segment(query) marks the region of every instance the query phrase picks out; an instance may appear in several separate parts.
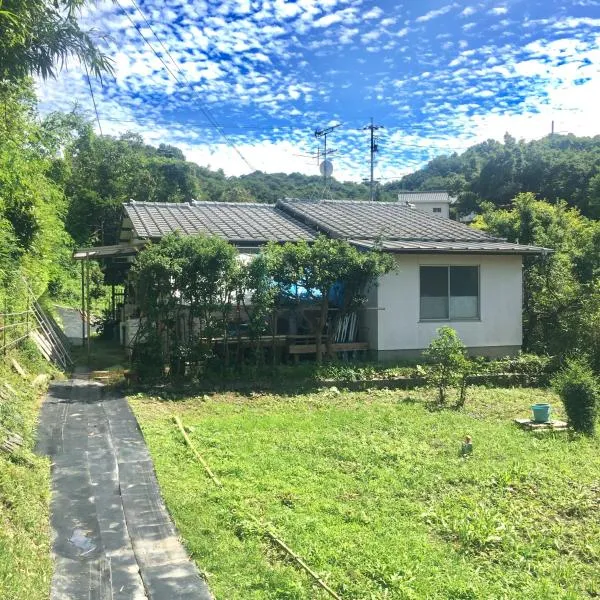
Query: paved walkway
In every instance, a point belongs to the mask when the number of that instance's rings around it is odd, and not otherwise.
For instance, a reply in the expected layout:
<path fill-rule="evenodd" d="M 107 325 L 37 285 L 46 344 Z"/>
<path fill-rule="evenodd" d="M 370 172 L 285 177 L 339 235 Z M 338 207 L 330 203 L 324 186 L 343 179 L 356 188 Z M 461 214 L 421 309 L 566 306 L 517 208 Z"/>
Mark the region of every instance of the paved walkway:
<path fill-rule="evenodd" d="M 134 416 L 124 398 L 104 396 L 101 384 L 78 378 L 52 384 L 41 411 L 38 450 L 52 459 L 51 523 L 53 532 L 53 555 L 55 562 L 51 600 L 210 600 L 212 596 L 193 563 L 188 559 L 162 501 L 150 457 Z"/>

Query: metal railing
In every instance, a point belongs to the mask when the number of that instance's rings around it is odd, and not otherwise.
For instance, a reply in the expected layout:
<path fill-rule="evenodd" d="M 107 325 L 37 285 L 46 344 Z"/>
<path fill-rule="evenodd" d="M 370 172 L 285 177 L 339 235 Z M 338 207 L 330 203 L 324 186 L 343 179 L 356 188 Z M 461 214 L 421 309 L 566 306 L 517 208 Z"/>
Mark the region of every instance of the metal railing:
<path fill-rule="evenodd" d="M 54 320 L 48 316 L 38 302 L 33 300 L 34 295 L 27 281 L 23 278 L 27 300 L 27 309 L 22 311 L 9 311 L 5 292 L 5 311 L 0 313 L 0 350 L 3 355 L 29 338 L 34 342 L 44 357 L 64 370 L 68 370 L 74 364 L 68 349 L 68 341 Z"/>

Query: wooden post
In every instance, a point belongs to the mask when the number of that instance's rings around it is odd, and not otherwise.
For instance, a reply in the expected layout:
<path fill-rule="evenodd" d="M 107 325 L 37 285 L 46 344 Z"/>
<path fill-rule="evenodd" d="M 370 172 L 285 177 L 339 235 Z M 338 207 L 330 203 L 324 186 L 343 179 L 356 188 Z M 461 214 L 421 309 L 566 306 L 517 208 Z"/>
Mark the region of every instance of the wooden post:
<path fill-rule="evenodd" d="M 87 343 L 87 359 L 88 365 L 90 362 L 90 321 L 90 294 L 89 290 L 90 286 L 90 273 L 89 258 L 89 254 L 86 254 L 86 319 Z"/>
<path fill-rule="evenodd" d="M 83 259 L 81 262 L 81 311 L 82 333 L 82 348 L 85 343 L 86 332 L 85 319 L 85 262 Z"/>

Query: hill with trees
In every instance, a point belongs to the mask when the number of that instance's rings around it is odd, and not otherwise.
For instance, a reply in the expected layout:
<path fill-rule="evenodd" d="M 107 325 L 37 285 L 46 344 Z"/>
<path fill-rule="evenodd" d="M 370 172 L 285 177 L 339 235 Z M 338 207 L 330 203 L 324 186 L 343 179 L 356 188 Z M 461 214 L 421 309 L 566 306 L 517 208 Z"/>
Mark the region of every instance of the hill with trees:
<path fill-rule="evenodd" d="M 481 212 L 481 204 L 487 201 L 496 206 L 507 206 L 519 192 L 534 192 L 538 198 L 554 203 L 562 199 L 586 216 L 600 219 L 600 136 L 590 137 L 579 137 L 572 135 L 551 135 L 529 142 L 519 141 L 506 133 L 503 143 L 491 140 L 473 146 L 460 155 L 441 156 L 432 160 L 423 168 L 396 181 L 383 186 L 383 196 L 392 198 L 399 190 L 420 190 L 447 189 L 458 198 L 457 213 Z"/>
<path fill-rule="evenodd" d="M 71 119 L 72 135 L 63 158 L 57 160 L 69 206 L 66 228 L 79 244 L 92 240 L 106 245 L 117 241 L 121 204 L 126 200 L 173 202 L 196 200 L 239 202 L 274 202 L 283 197 L 369 199 L 368 185 L 331 179 L 325 189 L 322 177 L 299 174 L 267 173 L 258 171 L 237 177 L 227 177 L 222 170 L 214 171 L 186 160 L 181 149 L 165 144 L 155 147 L 145 144 L 138 134 L 128 132 L 116 137 L 96 135 L 90 125 L 77 116 L 53 115 L 53 121 Z M 463 153 L 435 158 L 423 168 L 398 180 L 384 184 L 378 190 L 378 200 L 394 200 L 400 190 L 422 190 L 447 189 L 459 199 L 455 209 L 459 215 L 482 212 L 484 203 L 488 202 L 497 207 L 506 207 L 518 193 L 530 192 L 553 203 L 563 200 L 587 217 L 600 218 L 600 135 L 592 138 L 556 135 L 529 142 L 517 141 L 507 134 L 503 143 L 490 140 L 472 147 Z"/>

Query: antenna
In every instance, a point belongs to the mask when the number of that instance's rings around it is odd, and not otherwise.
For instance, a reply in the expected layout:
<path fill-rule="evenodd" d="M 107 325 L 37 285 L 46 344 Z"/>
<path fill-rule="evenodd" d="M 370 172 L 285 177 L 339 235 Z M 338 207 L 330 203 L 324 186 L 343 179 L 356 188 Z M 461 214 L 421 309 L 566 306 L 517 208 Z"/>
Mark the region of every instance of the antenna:
<path fill-rule="evenodd" d="M 363 126 L 363 130 L 370 130 L 370 200 L 374 201 L 375 197 L 374 164 L 374 156 L 377 151 L 378 153 L 378 139 L 374 137 L 374 132 L 384 127 L 382 125 L 373 125 L 373 118 L 371 118 L 370 124 L 364 127 Z"/>
<path fill-rule="evenodd" d="M 325 187 L 327 184 L 327 179 L 331 174 L 333 170 L 333 166 L 332 162 L 328 160 L 328 155 L 332 154 L 337 150 L 327 150 L 327 136 L 342 124 L 341 123 L 322 129 L 316 129 L 314 133 L 315 137 L 319 138 L 323 137 L 324 141 L 323 154 L 323 160 L 320 164 L 320 171 L 323 176 Z"/>

